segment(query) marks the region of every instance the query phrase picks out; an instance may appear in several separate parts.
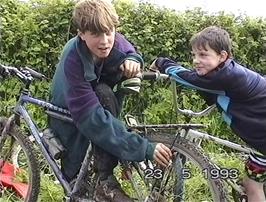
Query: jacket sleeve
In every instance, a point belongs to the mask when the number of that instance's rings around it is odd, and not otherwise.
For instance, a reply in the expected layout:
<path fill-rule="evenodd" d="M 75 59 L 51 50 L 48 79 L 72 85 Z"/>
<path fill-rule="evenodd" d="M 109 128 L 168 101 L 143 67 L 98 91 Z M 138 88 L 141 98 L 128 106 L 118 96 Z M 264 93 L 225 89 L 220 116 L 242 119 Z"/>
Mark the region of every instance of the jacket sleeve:
<path fill-rule="evenodd" d="M 224 81 L 223 76 L 221 76 L 215 72 L 212 73 L 205 76 L 199 76 L 196 72 L 195 70 L 188 69 L 175 62 L 174 61 L 167 58 L 161 58 L 161 57 L 156 60 L 155 64 L 159 70 L 160 72 L 168 74 L 173 78 L 179 83 L 187 87 L 209 93 L 224 95 L 225 94 L 224 89 Z"/>
<path fill-rule="evenodd" d="M 118 33 L 116 33 L 115 42 L 115 48 L 116 48 L 120 51 L 126 54 L 124 59 L 122 62 L 124 62 L 124 60 L 128 60 L 132 60 L 140 63 L 141 64 L 141 68 L 143 68 L 144 64 L 144 62 L 141 56 L 136 51 L 134 47 L 122 34 Z"/>
<path fill-rule="evenodd" d="M 205 100 L 206 104 L 210 106 L 211 105 L 215 104 L 216 103 L 217 95 L 215 94 L 209 93 L 202 91 L 198 91 L 199 95 Z"/>
<path fill-rule="evenodd" d="M 84 80 L 84 72 L 81 63 L 68 57 L 64 64 L 64 72 L 68 88 L 65 94 L 66 102 L 68 108 L 77 127 L 80 132 L 93 142 L 108 152 L 123 160 L 138 161 L 144 160 L 145 158 L 152 159 L 155 146 L 154 144 L 150 143 L 145 139 L 137 135 L 132 132 L 128 132 L 124 124 L 113 116 L 109 111 L 105 110 L 101 105 L 90 83 Z"/>

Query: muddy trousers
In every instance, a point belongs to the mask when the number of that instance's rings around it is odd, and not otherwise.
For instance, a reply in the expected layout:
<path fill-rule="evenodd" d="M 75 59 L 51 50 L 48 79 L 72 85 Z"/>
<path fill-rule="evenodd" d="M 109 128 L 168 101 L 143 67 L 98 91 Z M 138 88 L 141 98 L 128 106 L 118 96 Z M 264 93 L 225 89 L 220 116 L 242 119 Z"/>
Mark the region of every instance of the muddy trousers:
<path fill-rule="evenodd" d="M 113 116 L 117 118 L 119 115 L 121 111 L 122 107 L 122 103 L 124 95 L 123 94 L 118 92 L 114 93 L 112 89 L 107 84 L 103 83 L 99 83 L 94 89 L 99 100 L 104 109 L 108 110 Z M 99 180 L 103 180 L 107 178 L 109 176 L 113 174 L 113 170 L 117 165 L 118 163 L 118 159 L 114 156 L 98 146 L 94 145 L 93 146 L 95 158 L 95 163 L 94 168 L 99 177 Z"/>
<path fill-rule="evenodd" d="M 61 160 L 62 171 L 67 181 L 71 181 L 75 178 L 79 171 L 81 164 L 84 159 L 90 141 L 87 137 L 80 133 L 78 133 L 77 129 L 73 124 L 56 119 L 51 118 L 49 121 L 50 126 L 60 140 L 63 145 L 67 148 L 67 152 Z M 105 109 L 110 111 L 117 118 L 122 108 L 122 101 L 124 96 L 120 93 L 114 93 L 111 87 L 105 83 L 98 83 L 94 88 L 95 91 L 101 104 Z M 108 153 L 103 149 L 93 144 L 94 155 L 96 160 L 95 161 L 94 169 L 97 173 L 101 180 L 103 180 L 113 173 L 113 170 L 116 166 L 119 160 L 114 156 Z M 65 131 L 62 134 L 62 130 Z M 72 135 L 77 133 L 75 136 Z"/>

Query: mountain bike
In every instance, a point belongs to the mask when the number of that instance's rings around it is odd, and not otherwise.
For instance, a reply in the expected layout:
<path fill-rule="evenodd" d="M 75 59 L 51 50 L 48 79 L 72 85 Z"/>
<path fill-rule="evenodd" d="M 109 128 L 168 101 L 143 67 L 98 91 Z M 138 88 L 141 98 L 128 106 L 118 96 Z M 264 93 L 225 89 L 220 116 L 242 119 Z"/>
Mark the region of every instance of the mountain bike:
<path fill-rule="evenodd" d="M 31 116 L 31 112 L 28 106 L 33 105 L 44 109 L 46 114 L 55 118 L 72 123 L 70 112 L 43 100 L 33 97 L 30 92 L 30 86 L 34 79 L 42 79 L 47 78 L 42 74 L 37 72 L 29 68 L 18 68 L 5 66 L 11 74 L 21 81 L 23 85 L 12 115 L 8 118 L 2 118 L 0 121 L 1 130 L 0 141 L 0 174 L 2 178 L 0 180 L 0 199 L 11 201 L 37 201 L 40 188 L 40 171 L 34 145 L 37 145 L 40 151 L 53 171 L 55 176 L 63 187 L 65 194 L 65 201 L 92 201 L 95 184 L 95 179 L 93 167 L 93 159 L 92 145 L 89 146 L 85 157 L 78 174 L 75 180 L 71 182 L 67 181 L 61 171 L 58 161 L 64 152 L 64 148 L 56 141 L 54 136 L 48 132 L 38 128 L 36 122 Z M 187 167 L 197 174 L 197 181 L 201 182 L 199 190 L 204 192 L 203 198 L 198 199 L 194 195 L 195 201 L 203 201 L 209 200 L 222 202 L 227 200 L 225 191 L 222 180 L 218 178 L 213 178 L 208 175 L 204 175 L 203 171 L 209 172 L 217 168 L 200 149 L 181 136 L 181 131 L 185 130 L 202 128 L 203 124 L 172 124 L 142 125 L 134 124 L 135 119 L 127 115 L 126 120 L 129 130 L 137 131 L 136 135 L 140 135 L 148 139 L 152 142 L 161 142 L 170 147 L 174 155 L 171 164 L 166 168 L 159 167 L 155 162 L 147 160 L 140 162 L 136 162 L 120 161 L 121 180 L 130 185 L 128 189 L 129 195 L 136 201 L 144 202 L 161 201 L 180 201 L 187 200 L 191 195 L 187 187 L 185 185 L 185 191 L 179 186 L 187 183 L 194 189 L 193 179 L 186 171 Z M 152 80 L 162 78 L 168 78 L 168 75 L 158 75 L 154 73 L 143 73 L 142 79 Z M 14 175 L 7 180 L 4 180 L 5 172 L 11 168 Z M 23 123 L 32 135 L 28 136 L 21 131 L 20 126 Z M 19 152 L 13 152 L 19 145 Z M 15 153 L 16 159 L 12 159 Z M 12 162 L 16 162 L 14 167 Z"/>
<path fill-rule="evenodd" d="M 213 163 L 214 167 L 210 170 L 202 169 L 205 179 L 208 174 L 211 178 L 215 179 L 219 178 L 227 185 L 226 190 L 231 189 L 231 196 L 228 195 L 227 200 L 233 200 L 237 202 L 247 202 L 248 198 L 245 192 L 245 190 L 241 183 L 243 179 L 240 179 L 240 171 L 236 168 L 222 167 L 217 162 Z M 212 135 L 201 131 L 197 129 L 188 128 L 187 130 L 183 130 L 179 132 L 179 135 L 193 144 L 198 148 L 201 148 L 201 145 L 204 140 L 210 142 L 223 146 L 227 147 L 227 149 L 231 149 L 236 152 L 237 152 L 243 162 L 248 157 L 250 153 L 261 155 L 259 152 L 245 145 L 236 143 L 217 137 L 217 135 Z M 176 83 L 174 78 L 171 83 L 173 96 L 174 110 L 179 114 L 185 115 L 187 121 L 194 117 L 200 117 L 208 115 L 212 111 L 216 108 L 215 104 L 210 106 L 203 110 L 198 112 L 195 112 L 189 109 L 182 109 L 178 108 L 177 104 Z M 183 164 L 179 166 L 183 167 L 184 178 L 190 178 L 194 175 L 193 170 L 185 165 L 186 159 L 183 155 Z M 156 77 L 160 78 L 161 76 L 159 72 L 156 72 Z M 264 192 L 266 197 L 266 183 L 264 183 Z M 184 189 L 183 192 L 184 193 L 189 190 Z M 166 75 L 162 74 L 165 79 Z M 205 156 L 206 152 L 203 152 Z M 178 187 L 178 185 L 175 186 Z"/>

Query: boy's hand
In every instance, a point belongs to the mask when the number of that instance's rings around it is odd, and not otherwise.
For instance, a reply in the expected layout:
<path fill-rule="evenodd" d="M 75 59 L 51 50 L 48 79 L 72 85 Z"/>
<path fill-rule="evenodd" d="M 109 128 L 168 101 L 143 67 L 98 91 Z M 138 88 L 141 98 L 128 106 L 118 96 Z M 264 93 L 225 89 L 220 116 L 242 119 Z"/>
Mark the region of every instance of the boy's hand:
<path fill-rule="evenodd" d="M 158 71 L 159 69 L 157 65 L 156 64 L 157 59 L 155 59 L 150 66 L 149 69 L 154 71 Z"/>
<path fill-rule="evenodd" d="M 166 68 L 164 65 L 165 61 L 168 61 L 168 58 L 159 57 L 155 59 L 150 66 L 150 68 L 151 70 L 163 72 L 162 70 Z"/>
<path fill-rule="evenodd" d="M 9 70 L 5 67 L 0 65 L 0 78 L 4 78 L 10 75 L 10 74 Z"/>
<path fill-rule="evenodd" d="M 163 73 L 165 73 L 165 71 L 168 67 L 175 66 L 180 66 L 179 64 L 172 60 L 167 58 L 159 57 L 158 58 L 154 60 L 150 66 L 151 69 L 154 70 L 158 70 Z"/>
<path fill-rule="evenodd" d="M 172 152 L 171 151 L 168 147 L 161 143 L 158 143 L 155 148 L 153 156 L 154 160 L 161 165 L 161 166 L 166 167 L 170 164 L 172 156 Z"/>
<path fill-rule="evenodd" d="M 128 78 L 131 78 L 135 77 L 139 72 L 140 74 L 141 68 L 141 64 L 138 62 L 131 60 L 125 60 L 123 64 L 121 64 L 120 68 L 123 72 L 124 76 Z"/>

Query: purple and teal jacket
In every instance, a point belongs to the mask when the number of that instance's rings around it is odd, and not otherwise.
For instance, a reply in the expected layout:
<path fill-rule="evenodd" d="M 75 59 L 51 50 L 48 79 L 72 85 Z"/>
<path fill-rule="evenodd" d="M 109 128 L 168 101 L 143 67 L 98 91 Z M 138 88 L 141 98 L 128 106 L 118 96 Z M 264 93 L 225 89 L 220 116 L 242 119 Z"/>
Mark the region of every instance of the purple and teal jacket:
<path fill-rule="evenodd" d="M 147 140 L 132 132 L 129 132 L 123 123 L 102 107 L 93 89 L 92 83 L 98 81 L 100 76 L 105 76 L 109 74 L 109 70 L 116 66 L 120 66 L 126 59 L 138 61 L 143 65 L 143 60 L 135 51 L 134 47 L 120 34 L 116 33 L 114 46 L 109 55 L 105 60 L 101 70 L 93 63 L 92 55 L 84 42 L 77 36 L 71 39 L 65 46 L 55 73 L 53 78 L 51 94 L 52 96 L 51 102 L 56 105 L 65 108 L 69 110 L 74 121 L 74 125 L 50 118 L 50 126 L 62 141 L 65 147 L 71 152 L 77 153 L 71 157 L 76 159 L 69 159 L 69 161 L 76 161 L 72 163 L 79 164 L 84 156 L 89 140 L 113 155 L 122 160 L 141 161 L 147 158 L 152 159 L 155 145 L 151 143 Z M 83 134 L 85 138 L 81 140 L 77 140 L 77 134 Z"/>

